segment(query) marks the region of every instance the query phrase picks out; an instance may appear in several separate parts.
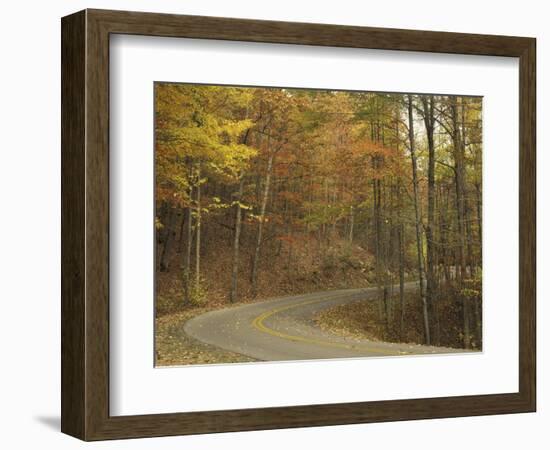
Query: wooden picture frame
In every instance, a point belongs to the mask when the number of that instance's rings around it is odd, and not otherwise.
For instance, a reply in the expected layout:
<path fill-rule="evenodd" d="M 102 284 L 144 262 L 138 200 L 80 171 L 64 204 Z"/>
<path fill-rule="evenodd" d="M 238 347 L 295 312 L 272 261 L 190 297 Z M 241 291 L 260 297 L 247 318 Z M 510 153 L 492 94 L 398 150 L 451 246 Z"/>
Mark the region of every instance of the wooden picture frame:
<path fill-rule="evenodd" d="M 62 18 L 62 422 L 62 432 L 86 440 L 129 438 L 298 427 L 527 412 L 536 411 L 536 334 L 535 330 L 536 270 L 536 120 L 535 116 L 536 40 L 531 38 L 343 26 L 98 10 L 87 10 Z M 520 175 L 519 210 L 519 391 L 514 393 L 268 408 L 129 416 L 109 416 L 109 38 L 110 34 L 125 34 L 358 48 L 513 57 L 519 58 L 519 115 L 520 119 L 519 160 Z"/>

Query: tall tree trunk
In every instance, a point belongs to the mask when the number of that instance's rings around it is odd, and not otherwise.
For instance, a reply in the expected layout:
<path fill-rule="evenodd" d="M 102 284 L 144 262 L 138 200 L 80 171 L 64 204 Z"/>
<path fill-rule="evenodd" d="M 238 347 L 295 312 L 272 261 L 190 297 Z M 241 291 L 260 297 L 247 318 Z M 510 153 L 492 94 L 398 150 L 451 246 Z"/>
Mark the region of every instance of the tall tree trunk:
<path fill-rule="evenodd" d="M 396 272 L 396 253 L 398 241 L 396 234 L 396 226 L 395 207 L 394 207 L 396 184 L 390 179 L 389 194 L 389 200 L 385 210 L 389 210 L 389 214 L 388 234 L 388 240 L 385 257 L 386 273 L 386 285 L 389 291 L 389 298 L 387 310 L 387 321 L 389 325 L 393 322 L 394 304 L 393 300 L 394 294 L 394 275 Z"/>
<path fill-rule="evenodd" d="M 430 334 L 429 315 L 426 297 L 424 289 L 423 245 L 422 228 L 419 199 L 419 191 L 417 169 L 417 160 L 415 148 L 414 126 L 413 107 L 413 102 L 412 95 L 408 95 L 408 106 L 409 144 L 411 155 L 413 182 L 415 217 L 415 223 L 417 247 L 419 281 L 421 301 L 422 301 L 425 340 L 427 345 L 431 343 Z"/>
<path fill-rule="evenodd" d="M 189 188 L 189 204 L 186 210 L 186 244 L 184 260 L 184 290 L 185 302 L 189 303 L 191 299 L 190 286 L 191 260 L 192 251 L 193 231 L 193 225 L 192 208 L 191 201 L 192 203 L 193 189 L 191 185 Z"/>
<path fill-rule="evenodd" d="M 440 231 L 439 232 L 441 244 L 441 257 L 443 261 L 443 270 L 447 289 L 449 289 L 451 285 L 450 258 L 450 252 L 448 248 L 449 245 L 447 217 L 449 208 L 449 188 L 440 185 L 440 195 L 441 199 L 445 193 L 445 201 L 441 200 L 439 212 L 440 217 L 439 222 Z"/>
<path fill-rule="evenodd" d="M 463 193 L 462 191 L 464 206 L 464 230 L 466 245 L 468 272 L 470 278 L 473 274 L 473 267 L 474 263 L 473 258 L 472 241 L 473 243 L 472 234 L 472 230 L 470 218 L 470 207 L 466 187 L 465 170 L 466 172 L 466 164 L 464 160 L 466 152 L 466 141 L 467 137 L 466 132 L 466 124 L 465 101 L 463 97 L 461 100 L 461 127 L 462 131 L 461 150 L 464 166 L 463 185 L 462 183 Z"/>
<path fill-rule="evenodd" d="M 350 245 L 353 244 L 354 230 L 354 208 L 352 205 L 350 208 L 349 228 L 349 235 L 348 237 Z"/>
<path fill-rule="evenodd" d="M 391 232 L 391 223 L 386 228 L 390 230 L 383 233 L 382 240 L 382 265 L 383 269 L 384 299 L 385 328 L 386 338 L 389 336 L 391 315 L 391 309 L 390 304 L 391 300 L 389 292 L 391 282 L 390 265 L 390 254 Z M 383 192 L 383 203 L 384 207 L 383 209 L 387 215 L 388 205 L 386 187 L 384 183 Z M 387 223 L 388 219 L 384 219 L 384 223 Z"/>
<path fill-rule="evenodd" d="M 232 272 L 231 287 L 229 299 L 231 303 L 235 302 L 237 298 L 237 283 L 238 275 L 239 253 L 241 226 L 241 202 L 243 191 L 244 180 L 242 176 L 239 185 L 238 195 L 235 207 L 235 226 L 233 246 L 233 253 Z"/>
<path fill-rule="evenodd" d="M 422 96 L 423 116 L 425 126 L 428 145 L 428 202 L 427 223 L 425 231 L 426 236 L 427 256 L 426 275 L 427 281 L 426 298 L 431 317 L 433 318 L 436 298 L 435 262 L 435 245 L 434 240 L 435 218 L 435 154 L 434 131 L 434 96 Z"/>
<path fill-rule="evenodd" d="M 478 264 L 480 268 L 482 264 L 482 210 L 481 191 L 481 187 L 479 183 L 475 183 L 476 197 L 476 211 L 477 215 L 478 233 L 478 238 L 479 252 L 480 252 Z"/>
<path fill-rule="evenodd" d="M 202 217 L 201 204 L 201 165 L 200 160 L 197 164 L 197 176 L 196 199 L 196 237 L 195 242 L 196 246 L 195 253 L 195 288 L 198 294 L 200 287 L 200 260 L 201 238 L 201 227 Z"/>
<path fill-rule="evenodd" d="M 165 272 L 169 271 L 169 265 L 170 251 L 172 247 L 173 238 L 174 232 L 173 228 L 174 226 L 174 219 L 175 213 L 174 208 L 169 208 L 168 216 L 167 221 L 165 225 L 166 230 L 163 248 L 160 259 L 160 271 Z"/>
<path fill-rule="evenodd" d="M 466 250 L 467 258 L 468 274 L 470 278 L 473 277 L 474 271 L 474 260 L 472 243 L 473 241 L 473 236 L 472 225 L 470 220 L 470 216 L 471 212 L 468 203 L 467 198 L 465 198 L 465 228 Z"/>
<path fill-rule="evenodd" d="M 380 180 L 376 178 L 373 182 L 373 198 L 375 230 L 375 268 L 378 297 L 378 309 L 379 319 L 382 320 L 384 316 L 384 308 L 382 263 L 382 229 L 380 207 L 381 209 Z M 373 157 L 373 165 L 375 169 L 379 169 L 377 157 Z"/>
<path fill-rule="evenodd" d="M 403 341 L 404 337 L 405 309 L 405 259 L 404 236 L 404 225 L 402 222 L 399 227 L 398 235 L 399 243 L 399 288 L 400 310 L 401 308 L 400 317 L 400 340 Z"/>
<path fill-rule="evenodd" d="M 181 217 L 180 225 L 179 230 L 179 235 L 178 242 L 177 253 L 181 253 L 182 252 L 184 239 L 183 237 L 184 233 L 186 218 L 185 217 L 185 209 L 181 209 L 179 214 Z"/>
<path fill-rule="evenodd" d="M 156 241 L 155 258 L 155 262 L 157 270 L 161 272 L 161 261 L 167 236 L 168 229 L 167 225 L 169 217 L 170 208 L 167 202 L 163 202 L 157 212 L 155 219 L 155 231 L 156 229 L 155 237 Z M 157 218 L 161 227 L 157 229 Z"/>
<path fill-rule="evenodd" d="M 432 315 L 434 323 L 434 332 L 432 338 L 432 342 L 437 346 L 441 345 L 441 339 L 440 300 L 442 297 L 441 288 L 442 284 L 441 280 L 442 276 L 441 265 L 441 261 L 444 260 L 444 248 L 442 244 L 443 238 L 441 232 L 442 228 L 440 223 L 442 215 L 441 212 L 443 208 L 442 203 L 441 189 L 437 186 L 435 190 L 435 207 L 436 213 L 433 231 L 434 247 L 434 259 L 435 263 L 434 272 L 436 292 L 432 310 Z"/>
<path fill-rule="evenodd" d="M 455 165 L 455 183 L 457 206 L 457 225 L 459 237 L 459 250 L 458 248 L 460 266 L 459 289 L 462 289 L 462 284 L 466 274 L 465 223 L 465 213 L 464 190 L 465 174 L 463 146 L 461 144 L 461 137 L 458 113 L 458 108 L 457 97 L 451 97 L 451 104 L 454 159 Z M 458 294 L 462 301 L 463 325 L 463 344 L 466 349 L 470 348 L 470 329 L 469 306 L 467 297 L 459 293 Z"/>
<path fill-rule="evenodd" d="M 267 203 L 268 200 L 275 152 L 271 150 L 268 159 L 266 174 L 259 219 L 256 243 L 253 260 L 251 275 L 252 295 L 257 296 L 257 279 L 259 260 L 262 241 L 262 235 Z"/>

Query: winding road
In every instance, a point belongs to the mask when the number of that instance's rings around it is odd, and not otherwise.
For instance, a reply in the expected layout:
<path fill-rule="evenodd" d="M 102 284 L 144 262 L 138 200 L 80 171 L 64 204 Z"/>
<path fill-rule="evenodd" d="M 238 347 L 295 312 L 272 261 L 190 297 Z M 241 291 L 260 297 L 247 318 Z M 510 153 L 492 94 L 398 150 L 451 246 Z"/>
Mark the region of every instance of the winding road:
<path fill-rule="evenodd" d="M 315 315 L 324 309 L 357 301 L 372 301 L 376 299 L 377 289 L 373 288 L 337 290 L 283 297 L 260 302 L 227 308 L 206 313 L 189 320 L 184 326 L 184 331 L 193 338 L 206 343 L 262 361 L 273 361 L 388 356 L 460 352 L 464 350 L 420 345 L 372 341 L 340 336 L 324 331 L 317 326 L 314 320 Z M 416 289 L 418 282 L 406 283 L 406 290 Z"/>

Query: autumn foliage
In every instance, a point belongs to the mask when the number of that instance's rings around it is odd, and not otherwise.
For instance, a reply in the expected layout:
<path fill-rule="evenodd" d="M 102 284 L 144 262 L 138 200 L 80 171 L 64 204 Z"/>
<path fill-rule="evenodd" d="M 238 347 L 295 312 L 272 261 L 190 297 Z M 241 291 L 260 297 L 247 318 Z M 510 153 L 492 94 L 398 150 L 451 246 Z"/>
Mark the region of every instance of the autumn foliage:
<path fill-rule="evenodd" d="M 481 194 L 481 98 L 409 95 L 296 89 L 213 86 L 157 82 L 155 89 L 156 256 L 158 276 L 157 313 L 200 304 L 251 301 L 269 296 L 342 287 L 379 286 L 379 298 L 375 319 L 383 332 L 406 336 L 408 326 L 419 328 L 425 343 L 440 344 L 446 335 L 451 345 L 481 348 Z M 421 279 L 423 283 L 419 293 L 404 295 L 404 282 Z M 453 320 L 440 320 L 445 313 Z M 412 307 L 416 314 L 406 314 Z"/>

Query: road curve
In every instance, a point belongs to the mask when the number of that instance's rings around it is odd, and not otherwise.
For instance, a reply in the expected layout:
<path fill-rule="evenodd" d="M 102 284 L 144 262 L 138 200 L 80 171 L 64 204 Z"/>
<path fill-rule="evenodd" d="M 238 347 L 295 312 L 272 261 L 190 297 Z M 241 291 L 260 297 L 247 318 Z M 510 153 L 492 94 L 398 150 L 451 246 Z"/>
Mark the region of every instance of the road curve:
<path fill-rule="evenodd" d="M 320 329 L 314 322 L 315 315 L 324 309 L 357 301 L 373 301 L 376 297 L 376 288 L 365 288 L 328 291 L 277 298 L 265 301 L 217 310 L 200 315 L 185 323 L 184 330 L 188 335 L 202 342 L 264 361 L 274 361 L 387 356 L 460 352 L 464 350 L 429 346 L 371 341 L 338 336 Z M 417 282 L 406 283 L 406 290 L 415 289 Z"/>

